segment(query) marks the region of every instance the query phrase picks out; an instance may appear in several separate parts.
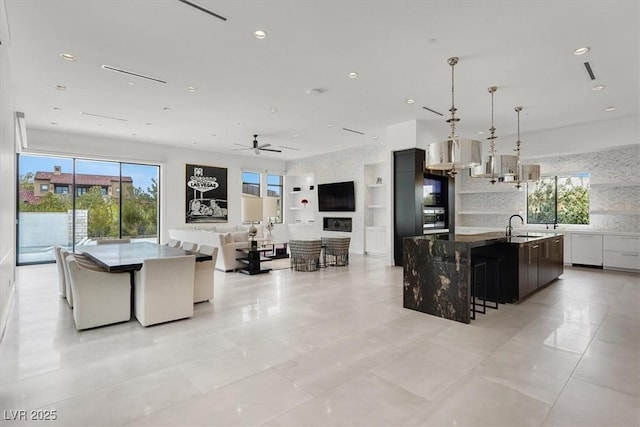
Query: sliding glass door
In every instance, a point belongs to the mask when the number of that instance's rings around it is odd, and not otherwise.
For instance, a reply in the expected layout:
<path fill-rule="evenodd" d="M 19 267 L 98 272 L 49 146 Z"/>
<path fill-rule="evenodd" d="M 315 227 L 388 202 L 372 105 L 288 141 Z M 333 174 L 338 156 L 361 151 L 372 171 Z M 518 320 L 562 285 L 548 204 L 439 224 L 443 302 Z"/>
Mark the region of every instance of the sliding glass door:
<path fill-rule="evenodd" d="M 58 244 L 72 251 L 80 245 L 95 244 L 100 240 L 120 238 L 158 242 L 158 200 L 159 166 L 149 165 L 55 157 L 19 155 L 18 159 L 17 256 L 17 265 L 55 261 L 53 247 Z"/>

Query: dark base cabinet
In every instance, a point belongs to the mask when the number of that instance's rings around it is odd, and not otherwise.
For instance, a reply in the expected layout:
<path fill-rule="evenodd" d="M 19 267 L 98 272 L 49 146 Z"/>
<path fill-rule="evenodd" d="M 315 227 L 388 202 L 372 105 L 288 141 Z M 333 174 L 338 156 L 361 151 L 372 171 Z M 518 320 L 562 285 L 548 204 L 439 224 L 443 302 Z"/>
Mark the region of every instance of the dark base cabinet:
<path fill-rule="evenodd" d="M 516 244 L 512 243 L 504 243 L 474 250 L 473 255 L 488 255 L 501 257 L 499 300 L 503 303 L 511 303 L 519 301 L 558 278 L 563 272 L 563 236 L 555 236 L 550 238 L 536 239 L 529 242 Z"/>

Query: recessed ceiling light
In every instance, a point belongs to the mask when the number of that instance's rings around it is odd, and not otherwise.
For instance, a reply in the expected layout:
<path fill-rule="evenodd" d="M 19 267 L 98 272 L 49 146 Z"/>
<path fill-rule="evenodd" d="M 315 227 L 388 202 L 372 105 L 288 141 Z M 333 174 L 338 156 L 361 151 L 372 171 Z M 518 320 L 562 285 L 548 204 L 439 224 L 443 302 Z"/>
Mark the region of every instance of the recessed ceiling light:
<path fill-rule="evenodd" d="M 56 122 L 50 122 L 51 125 L 58 125 L 58 123 Z"/>
<path fill-rule="evenodd" d="M 270 109 L 271 114 L 272 113 L 276 113 L 278 110 L 277 108 L 273 107 Z"/>
<path fill-rule="evenodd" d="M 297 133 L 295 133 L 291 135 L 293 136 L 291 137 L 297 138 L 299 135 Z"/>
<path fill-rule="evenodd" d="M 63 91 L 67 89 L 68 88 L 64 85 L 59 84 L 54 87 L 58 90 L 59 90 Z"/>
<path fill-rule="evenodd" d="M 191 92 L 195 92 L 197 90 L 195 86 L 187 86 L 187 90 Z"/>
<path fill-rule="evenodd" d="M 237 121 L 236 126 L 241 126 L 244 124 L 242 122 L 238 122 Z"/>
<path fill-rule="evenodd" d="M 128 81 L 128 85 L 133 86 L 135 85 L 135 83 L 130 81 L 129 83 Z"/>
<path fill-rule="evenodd" d="M 135 133 L 130 134 L 133 136 L 134 136 L 138 135 Z"/>
<path fill-rule="evenodd" d="M 261 30 L 256 30 L 253 34 L 256 39 L 264 39 L 267 37 L 267 33 L 265 31 Z"/>
<path fill-rule="evenodd" d="M 332 123 L 327 123 L 327 127 L 330 128 L 334 126 L 334 124 Z"/>
<path fill-rule="evenodd" d="M 415 100 L 411 98 L 409 98 L 405 100 L 405 103 L 410 105 L 415 103 Z"/>
<path fill-rule="evenodd" d="M 356 72 L 350 72 L 348 75 L 349 78 L 354 79 L 358 77 L 358 73 Z"/>
<path fill-rule="evenodd" d="M 616 110 L 616 107 L 614 106 L 610 106 L 606 108 L 605 109 L 606 112 L 611 112 Z"/>
<path fill-rule="evenodd" d="M 379 136 L 378 138 L 378 135 L 373 135 L 372 138 L 374 140 L 378 140 Z"/>
<path fill-rule="evenodd" d="M 163 110 L 166 111 L 167 111 L 171 110 L 171 107 L 163 107 Z"/>
<path fill-rule="evenodd" d="M 605 87 L 604 85 L 595 85 L 597 86 L 593 86 L 592 90 L 596 91 L 600 91 L 606 88 Z"/>
<path fill-rule="evenodd" d="M 60 57 L 65 60 L 70 61 L 75 61 L 76 59 L 77 58 L 73 55 L 68 53 L 62 53 L 64 54 L 60 54 Z"/>
<path fill-rule="evenodd" d="M 149 122 L 148 122 L 146 123 L 145 124 L 145 125 L 150 126 L 153 124 Z"/>
<path fill-rule="evenodd" d="M 212 137 L 216 137 L 217 136 L 214 132 L 214 134 L 212 134 Z"/>
<path fill-rule="evenodd" d="M 582 47 L 575 50 L 574 51 L 574 55 L 582 55 L 590 51 L 590 48 L 588 47 Z"/>
<path fill-rule="evenodd" d="M 53 107 L 53 110 L 61 110 L 61 108 L 59 107 Z"/>
<path fill-rule="evenodd" d="M 479 135 L 483 135 L 484 133 L 484 131 L 478 131 L 477 134 Z"/>

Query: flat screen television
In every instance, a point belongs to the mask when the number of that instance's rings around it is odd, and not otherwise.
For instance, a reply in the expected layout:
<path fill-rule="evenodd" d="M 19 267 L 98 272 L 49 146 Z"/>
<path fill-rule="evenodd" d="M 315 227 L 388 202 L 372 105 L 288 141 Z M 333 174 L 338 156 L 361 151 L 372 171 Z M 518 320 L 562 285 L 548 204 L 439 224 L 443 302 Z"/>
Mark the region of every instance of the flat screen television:
<path fill-rule="evenodd" d="M 318 203 L 319 211 L 331 212 L 348 211 L 355 211 L 355 189 L 354 181 L 347 181 L 349 182 L 344 182 L 320 184 L 317 186 L 318 192 Z"/>

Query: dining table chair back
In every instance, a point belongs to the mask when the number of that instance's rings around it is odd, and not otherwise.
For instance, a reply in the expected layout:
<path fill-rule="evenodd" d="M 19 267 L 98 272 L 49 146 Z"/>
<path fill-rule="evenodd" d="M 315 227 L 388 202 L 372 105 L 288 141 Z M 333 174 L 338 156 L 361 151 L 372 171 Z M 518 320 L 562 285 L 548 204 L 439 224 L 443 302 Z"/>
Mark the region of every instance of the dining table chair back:
<path fill-rule="evenodd" d="M 141 270 L 135 272 L 134 279 L 134 304 L 135 316 L 140 323 L 145 326 L 191 317 L 193 316 L 195 265 L 195 255 L 185 255 L 172 257 L 144 259 Z"/>
<path fill-rule="evenodd" d="M 211 260 L 195 262 L 194 291 L 194 303 L 202 302 L 210 300 L 214 298 L 214 289 L 215 267 L 217 256 L 218 248 L 216 247 L 205 245 L 201 245 L 198 251 L 202 254 L 212 256 Z"/>
<path fill-rule="evenodd" d="M 80 330 L 127 321 L 131 318 L 131 288 L 130 275 L 126 273 L 110 273 L 92 263 L 82 255 L 68 255 L 66 260 L 73 296 L 73 315 L 76 329 Z"/>

